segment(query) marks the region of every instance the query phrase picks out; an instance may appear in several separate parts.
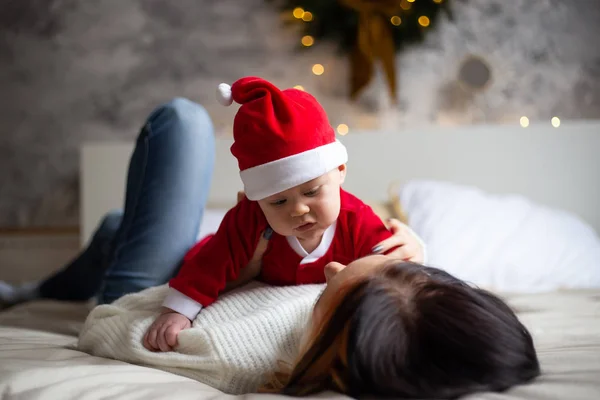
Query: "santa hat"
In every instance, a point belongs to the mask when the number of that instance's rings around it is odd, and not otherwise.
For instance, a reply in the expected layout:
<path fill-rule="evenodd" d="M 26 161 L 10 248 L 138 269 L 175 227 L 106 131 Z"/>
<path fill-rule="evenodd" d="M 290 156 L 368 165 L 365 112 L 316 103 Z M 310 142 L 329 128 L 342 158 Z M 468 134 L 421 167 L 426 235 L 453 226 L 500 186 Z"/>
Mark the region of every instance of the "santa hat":
<path fill-rule="evenodd" d="M 256 77 L 245 77 L 237 81 L 230 86 L 223 83 L 218 86 L 217 95 L 220 103 L 226 106 L 231 105 L 234 100 L 241 105 L 234 119 L 233 133 L 234 143 L 231 147 L 231 152 L 237 159 L 246 196 L 251 200 L 259 200 L 309 181 L 323 175 L 347 162 L 348 158 L 346 148 L 337 140 L 324 110 L 312 95 L 304 91 L 296 89 L 280 90 L 271 83 Z"/>

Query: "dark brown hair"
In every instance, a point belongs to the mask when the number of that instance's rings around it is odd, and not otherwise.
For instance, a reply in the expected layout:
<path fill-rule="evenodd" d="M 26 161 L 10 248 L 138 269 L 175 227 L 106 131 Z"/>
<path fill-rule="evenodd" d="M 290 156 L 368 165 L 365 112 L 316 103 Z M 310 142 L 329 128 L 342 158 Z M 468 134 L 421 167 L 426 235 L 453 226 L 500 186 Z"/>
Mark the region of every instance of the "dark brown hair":
<path fill-rule="evenodd" d="M 319 326 L 315 327 L 308 346 L 290 373 L 277 375 L 279 384 L 272 384 L 262 390 L 298 396 L 308 395 L 325 390 L 333 390 L 355 397 L 369 396 L 403 398 L 454 398 L 470 393 L 484 391 L 502 391 L 515 385 L 528 382 L 541 373 L 532 338 L 513 312 L 501 299 L 486 291 L 472 287 L 442 270 L 412 263 L 395 261 L 374 273 L 357 281 L 347 283 Z"/>

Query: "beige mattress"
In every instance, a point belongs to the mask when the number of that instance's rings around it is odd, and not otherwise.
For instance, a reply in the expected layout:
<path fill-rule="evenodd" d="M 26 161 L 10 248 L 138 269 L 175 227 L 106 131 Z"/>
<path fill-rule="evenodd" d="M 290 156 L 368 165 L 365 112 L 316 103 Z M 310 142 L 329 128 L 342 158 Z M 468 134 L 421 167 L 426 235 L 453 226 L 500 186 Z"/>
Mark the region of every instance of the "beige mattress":
<path fill-rule="evenodd" d="M 65 400 L 74 399 L 189 399 L 263 398 L 261 395 L 233 396 L 226 395 L 195 381 L 159 370 L 91 356 L 73 349 L 78 331 L 83 323 L 88 307 L 81 305 L 43 301 L 13 308 L 0 314 L 0 392 L 4 400 L 55 399 Z M 562 399 L 566 400 L 589 399 L 600 400 L 600 290 L 585 290 L 523 295 L 509 295 L 505 296 L 531 331 L 535 340 L 544 374 L 532 384 L 515 388 L 503 394 L 483 393 L 469 396 L 468 399 L 522 400 L 527 399 Z M 319 398 L 344 398 L 327 392 Z"/>

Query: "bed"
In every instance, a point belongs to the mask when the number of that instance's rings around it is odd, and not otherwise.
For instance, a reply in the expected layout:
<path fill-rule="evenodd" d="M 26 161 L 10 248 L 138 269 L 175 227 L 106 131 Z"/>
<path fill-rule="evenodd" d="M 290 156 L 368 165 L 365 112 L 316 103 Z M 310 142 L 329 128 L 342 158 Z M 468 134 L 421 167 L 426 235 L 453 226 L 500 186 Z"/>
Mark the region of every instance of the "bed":
<path fill-rule="evenodd" d="M 346 188 L 369 202 L 382 217 L 403 215 L 428 244 L 428 259 L 465 279 L 495 291 L 508 301 L 533 334 L 544 374 L 532 384 L 514 388 L 503 394 L 473 394 L 469 399 L 599 399 L 600 393 L 600 206 L 600 121 L 580 122 L 563 121 L 558 130 L 547 124 L 533 124 L 527 129 L 511 126 L 479 126 L 464 128 L 429 128 L 405 132 L 354 132 L 340 139 L 347 145 L 351 158 Z M 0 391 L 3 399 L 168 399 L 190 399 L 263 398 L 259 395 L 231 396 L 180 375 L 90 355 L 76 350 L 77 336 L 92 305 L 39 301 L 12 308 L 0 313 Z M 127 163 L 133 143 L 87 143 L 81 150 L 82 244 L 86 242 L 102 213 L 121 204 Z M 210 230 L 225 209 L 233 203 L 240 186 L 233 158 L 229 154 L 230 139 L 220 137 L 217 143 L 217 165 L 209 200 L 209 210 L 203 229 Z M 344 396 L 325 393 L 315 397 L 336 399 Z M 472 263 L 465 262 L 465 254 L 471 257 Z M 467 264 L 478 268 L 463 268 Z"/>

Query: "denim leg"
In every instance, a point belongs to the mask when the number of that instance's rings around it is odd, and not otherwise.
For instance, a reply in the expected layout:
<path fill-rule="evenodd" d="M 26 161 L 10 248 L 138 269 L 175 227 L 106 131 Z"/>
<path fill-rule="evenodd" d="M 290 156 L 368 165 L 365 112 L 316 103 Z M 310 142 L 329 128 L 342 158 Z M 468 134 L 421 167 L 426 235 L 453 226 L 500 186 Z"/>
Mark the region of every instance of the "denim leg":
<path fill-rule="evenodd" d="M 178 98 L 157 108 L 151 115 L 139 135 L 129 164 L 123 220 L 114 239 L 112 255 L 99 298 L 100 303 L 110 303 L 123 295 L 166 283 L 177 271 L 184 255 L 195 243 L 211 183 L 215 157 L 213 126 L 207 112 L 199 105 L 185 99 Z"/>
<path fill-rule="evenodd" d="M 107 267 L 115 235 L 121 224 L 123 214 L 119 209 L 106 214 L 98 226 L 86 248 L 65 267 L 42 282 L 38 288 L 40 297 L 66 301 L 86 301 L 97 295 L 102 284 Z"/>

